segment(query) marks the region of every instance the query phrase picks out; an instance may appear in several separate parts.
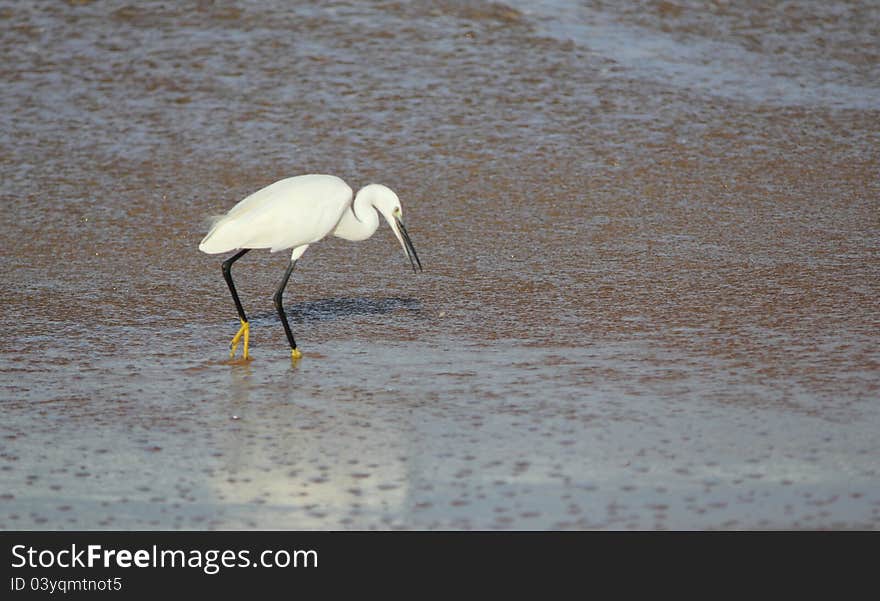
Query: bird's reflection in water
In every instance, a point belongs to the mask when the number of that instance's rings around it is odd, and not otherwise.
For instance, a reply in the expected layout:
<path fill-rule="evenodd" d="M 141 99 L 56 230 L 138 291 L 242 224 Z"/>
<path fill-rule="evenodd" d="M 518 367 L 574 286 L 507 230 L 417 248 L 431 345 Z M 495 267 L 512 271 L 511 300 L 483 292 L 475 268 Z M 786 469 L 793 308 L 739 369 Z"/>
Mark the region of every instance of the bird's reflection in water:
<path fill-rule="evenodd" d="M 367 418 L 372 409 L 331 396 L 295 393 L 279 384 L 274 392 L 267 394 L 262 379 L 267 375 L 262 365 L 256 361 L 251 365 L 233 365 L 229 371 L 229 398 L 225 406 L 228 421 L 217 437 L 213 452 L 218 463 L 205 482 L 224 513 L 237 514 L 246 506 L 240 527 L 254 527 L 258 524 L 272 524 L 280 528 L 327 528 L 334 524 L 356 528 L 380 522 L 385 514 L 399 513 L 407 498 L 409 486 L 408 464 L 410 455 L 408 430 L 393 420 Z M 281 368 L 274 364 L 268 367 L 271 373 L 281 373 Z"/>
<path fill-rule="evenodd" d="M 230 372 L 230 384 L 229 388 L 230 396 L 230 407 L 233 408 L 237 405 L 248 406 L 250 399 L 250 391 L 252 386 L 253 368 L 250 361 L 244 361 L 240 360 L 230 362 L 231 367 Z"/>

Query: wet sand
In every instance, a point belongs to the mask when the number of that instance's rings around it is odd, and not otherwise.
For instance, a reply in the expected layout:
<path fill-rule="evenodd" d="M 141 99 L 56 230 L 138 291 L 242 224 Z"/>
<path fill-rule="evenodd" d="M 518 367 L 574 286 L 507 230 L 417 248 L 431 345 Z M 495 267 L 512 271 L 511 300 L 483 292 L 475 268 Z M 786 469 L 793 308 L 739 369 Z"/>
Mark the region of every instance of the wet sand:
<path fill-rule="evenodd" d="M 580 3 L 558 1 L 494 3 L 442 2 L 189 4 L 58 2 L 0 6 L 0 193 L 4 247 L 0 375 L 0 529 L 510 529 L 877 528 L 880 523 L 880 99 L 880 11 L 867 1 L 768 9 L 764 4 Z M 197 252 L 204 219 L 279 178 L 308 171 L 338 174 L 356 188 L 375 180 L 397 191 L 426 272 L 414 275 L 387 226 L 366 242 L 322 241 L 301 259 L 284 299 L 305 358 L 293 366 L 270 298 L 289 255 L 253 252 L 235 265 L 236 282 L 251 319 L 252 362 L 228 362 L 227 344 L 239 325 L 216 257 Z"/>

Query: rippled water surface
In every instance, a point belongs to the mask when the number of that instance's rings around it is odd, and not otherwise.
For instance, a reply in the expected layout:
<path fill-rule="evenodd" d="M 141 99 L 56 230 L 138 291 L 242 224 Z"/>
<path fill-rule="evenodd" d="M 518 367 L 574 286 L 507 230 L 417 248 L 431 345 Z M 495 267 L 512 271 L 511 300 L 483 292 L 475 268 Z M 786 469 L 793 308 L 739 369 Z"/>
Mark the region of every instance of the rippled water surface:
<path fill-rule="evenodd" d="M 4 342 L 0 362 L 0 529 L 300 528 L 336 529 L 878 528 L 880 505 L 880 11 L 873 2 L 788 3 L 659 1 L 607 3 L 552 0 L 500 2 L 0 2 L 0 187 Z M 293 365 L 270 299 L 289 255 L 254 251 L 235 264 L 236 282 L 251 319 L 252 362 L 228 362 L 227 344 L 239 325 L 216 257 L 197 252 L 205 218 L 279 178 L 309 171 L 338 174 L 356 188 L 375 180 L 397 191 L 426 272 L 414 276 L 387 226 L 366 242 L 322 241 L 300 259 L 285 298 L 304 359 Z"/>

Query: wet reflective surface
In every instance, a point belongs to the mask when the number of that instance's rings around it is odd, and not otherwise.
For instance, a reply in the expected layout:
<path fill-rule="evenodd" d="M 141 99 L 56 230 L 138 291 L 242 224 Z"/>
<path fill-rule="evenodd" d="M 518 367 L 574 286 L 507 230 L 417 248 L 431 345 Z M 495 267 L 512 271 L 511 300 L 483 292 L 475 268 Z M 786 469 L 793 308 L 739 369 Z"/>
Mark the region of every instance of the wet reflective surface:
<path fill-rule="evenodd" d="M 768 9 L 764 3 L 627 2 L 614 4 L 557 1 L 498 3 L 453 2 L 168 4 L 63 2 L 0 4 L 0 169 L 4 343 L 0 364 L 0 527 L 7 528 L 348 528 L 876 528 L 880 522 L 880 339 L 880 100 L 880 12 L 869 1 Z M 252 252 L 232 271 L 251 322 L 251 363 L 227 362 L 227 344 L 239 325 L 216 257 L 198 253 L 204 219 L 279 178 L 305 172 L 336 173 L 356 188 L 375 180 L 397 191 L 425 272 L 414 276 L 387 226 L 366 242 L 322 241 L 303 255 L 284 298 L 304 358 L 293 366 L 270 298 L 289 255 Z"/>

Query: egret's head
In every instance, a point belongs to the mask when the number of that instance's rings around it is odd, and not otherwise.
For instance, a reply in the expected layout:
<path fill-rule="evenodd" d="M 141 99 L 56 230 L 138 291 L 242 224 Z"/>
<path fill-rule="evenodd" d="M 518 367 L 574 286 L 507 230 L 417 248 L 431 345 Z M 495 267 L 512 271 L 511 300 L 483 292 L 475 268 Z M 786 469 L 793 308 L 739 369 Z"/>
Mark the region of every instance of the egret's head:
<path fill-rule="evenodd" d="M 372 205 L 383 215 L 399 241 L 412 265 L 413 271 L 422 270 L 421 264 L 403 222 L 402 209 L 399 199 L 392 190 L 382 185 L 372 184 Z"/>

